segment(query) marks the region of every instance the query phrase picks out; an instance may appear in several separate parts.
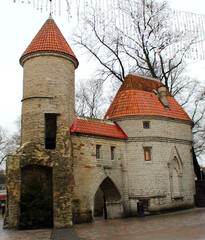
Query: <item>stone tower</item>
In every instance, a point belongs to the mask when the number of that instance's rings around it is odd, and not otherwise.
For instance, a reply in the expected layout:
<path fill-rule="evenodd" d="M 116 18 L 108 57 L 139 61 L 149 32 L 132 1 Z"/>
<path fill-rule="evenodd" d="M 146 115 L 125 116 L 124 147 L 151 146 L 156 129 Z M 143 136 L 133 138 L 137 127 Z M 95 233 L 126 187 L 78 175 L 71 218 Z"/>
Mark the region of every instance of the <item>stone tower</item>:
<path fill-rule="evenodd" d="M 21 147 L 18 152 L 8 157 L 7 168 L 8 200 L 7 223 L 9 228 L 17 228 L 19 225 L 19 215 L 21 211 L 19 204 L 25 185 L 34 177 L 38 178 L 45 187 L 47 196 L 51 199 L 53 208 L 53 220 L 52 225 L 56 228 L 60 228 L 72 225 L 72 200 L 73 178 L 71 142 L 69 129 L 74 119 L 75 110 L 74 105 L 75 81 L 74 74 L 78 64 L 78 60 L 68 44 L 51 16 L 50 16 L 23 54 L 20 59 L 20 63 L 24 69 L 22 109 L 22 120 Z"/>
<path fill-rule="evenodd" d="M 43 144 L 48 139 L 48 145 L 55 145 L 55 134 L 51 134 L 51 136 L 44 136 L 49 133 L 45 132 L 45 123 L 47 128 L 51 128 L 48 123 L 57 121 L 58 132 L 61 132 L 63 126 L 70 127 L 73 123 L 75 111 L 74 106 L 74 72 L 78 65 L 78 61 L 70 47 L 66 41 L 51 16 L 49 18 L 23 54 L 20 60 L 20 62 L 24 69 L 23 95 L 22 104 L 22 144 L 36 141 Z"/>

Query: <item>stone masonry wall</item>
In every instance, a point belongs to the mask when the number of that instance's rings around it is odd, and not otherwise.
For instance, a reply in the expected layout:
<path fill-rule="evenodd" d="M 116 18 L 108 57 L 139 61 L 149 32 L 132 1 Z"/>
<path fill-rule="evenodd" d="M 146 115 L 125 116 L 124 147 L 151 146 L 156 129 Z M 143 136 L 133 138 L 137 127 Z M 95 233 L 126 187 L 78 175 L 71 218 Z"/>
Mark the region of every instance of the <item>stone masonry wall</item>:
<path fill-rule="evenodd" d="M 195 190 L 194 183 L 194 179 L 193 162 L 191 150 L 192 144 L 192 136 L 190 124 L 182 121 L 175 121 L 161 118 L 159 119 L 148 117 L 129 120 L 118 121 L 118 123 L 128 136 L 129 138 L 126 144 L 128 184 L 129 188 L 130 210 L 132 214 L 136 214 L 138 200 L 148 200 L 148 209 L 150 212 L 163 211 L 174 208 L 193 207 Z M 173 197 L 173 180 L 172 165 L 174 159 L 177 159 L 177 169 L 179 177 L 178 177 L 180 192 L 178 196 Z M 145 161 L 144 152 L 144 148 L 150 148 L 151 154 L 151 161 Z M 150 129 L 143 129 L 143 121 L 148 121 L 150 124 Z"/>
<path fill-rule="evenodd" d="M 86 135 L 80 135 L 72 134 L 73 158 L 74 181 L 75 181 L 73 200 L 74 202 L 74 223 L 84 222 L 93 220 L 94 212 L 94 201 L 95 195 L 100 185 L 106 177 L 109 177 L 115 185 L 121 196 L 122 201 L 126 199 L 126 191 L 123 184 L 123 177 L 124 171 L 123 160 L 125 148 L 124 140 L 112 139 L 105 138 L 101 137 L 93 137 Z M 96 157 L 96 145 L 101 145 L 100 150 L 100 157 L 98 160 Z M 114 160 L 111 160 L 111 152 L 110 150 L 111 146 L 115 146 L 115 155 Z"/>
<path fill-rule="evenodd" d="M 23 89 L 22 112 L 22 145 L 26 142 L 35 141 L 42 143 L 44 142 L 45 132 L 45 113 L 51 113 L 58 114 L 57 120 L 58 122 L 58 128 L 65 126 L 69 127 L 73 124 L 75 110 L 74 109 L 74 96 L 75 92 L 74 88 L 75 84 L 74 73 L 74 65 L 67 57 L 56 56 L 53 54 L 46 54 L 28 59 L 24 64 L 24 80 Z"/>
<path fill-rule="evenodd" d="M 13 154 L 8 157 L 7 166 L 7 179 L 8 193 L 7 214 L 5 223 L 8 224 L 4 227 L 13 228 L 18 228 L 19 220 L 19 216 L 20 210 L 19 205 L 21 197 L 22 177 L 22 173 L 21 169 L 26 166 L 35 165 L 40 166 L 44 166 L 48 167 L 52 169 L 53 193 L 53 222 L 55 228 L 60 228 L 67 227 L 72 225 L 72 194 L 74 182 L 73 179 L 72 156 L 72 151 L 70 141 L 70 135 L 68 129 L 63 129 L 65 130 L 58 134 L 58 143 L 55 150 L 51 150 L 45 149 L 44 145 L 39 144 L 34 142 L 25 144 L 21 146 L 17 153 Z"/>
<path fill-rule="evenodd" d="M 74 177 L 75 181 L 74 192 L 74 200 L 77 204 L 78 208 L 73 207 L 76 214 L 76 222 L 84 222 L 92 220 L 94 212 L 94 199 L 96 191 L 102 182 L 106 177 L 110 177 L 120 192 L 123 203 L 123 216 L 137 215 L 137 202 L 140 200 L 146 201 L 148 205 L 148 212 L 154 212 L 165 211 L 178 208 L 184 208 L 193 207 L 195 190 L 194 183 L 194 178 L 193 163 L 191 151 L 192 142 L 191 133 L 191 124 L 181 121 L 176 121 L 162 118 L 158 119 L 149 117 L 122 121 L 118 121 L 118 123 L 128 136 L 129 140 L 108 139 L 102 137 L 72 134 L 72 139 L 74 163 Z M 151 151 L 151 161 L 145 161 L 144 156 L 144 147 L 150 147 Z M 115 146 L 115 161 L 111 160 L 110 146 Z M 101 159 L 96 159 L 96 145 L 101 145 L 100 149 Z M 150 121 L 150 129 L 143 129 L 143 121 Z M 178 188 L 177 196 L 173 189 L 177 180 Z M 174 179 L 173 169 L 177 168 L 177 179 Z"/>
<path fill-rule="evenodd" d="M 21 196 L 22 177 L 21 176 L 23 167 L 30 165 L 46 166 L 52 169 L 53 197 L 53 224 L 55 228 L 60 228 L 72 225 L 72 206 L 73 176 L 73 168 L 72 149 L 69 128 L 72 124 L 74 120 L 74 90 L 75 80 L 74 75 L 75 65 L 70 57 L 55 53 L 37 53 L 35 54 L 26 56 L 23 63 L 24 71 L 23 97 L 22 104 L 22 118 L 21 147 L 16 153 L 8 157 L 7 168 L 8 199 L 7 224 L 8 228 L 18 228 L 19 214 L 19 203 Z M 55 149 L 45 149 L 45 114 L 48 113 L 56 114 L 57 118 L 56 129 L 56 144 Z"/>

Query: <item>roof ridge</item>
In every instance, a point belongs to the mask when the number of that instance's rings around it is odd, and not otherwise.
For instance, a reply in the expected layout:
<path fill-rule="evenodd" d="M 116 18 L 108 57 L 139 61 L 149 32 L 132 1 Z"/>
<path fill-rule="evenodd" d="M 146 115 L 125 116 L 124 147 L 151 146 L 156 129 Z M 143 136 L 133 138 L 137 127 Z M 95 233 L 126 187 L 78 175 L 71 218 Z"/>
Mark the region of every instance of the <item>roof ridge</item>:
<path fill-rule="evenodd" d="M 162 83 L 161 82 L 159 79 L 155 78 L 142 75 L 135 73 L 129 73 L 126 77 L 130 76 L 128 75 L 139 77 L 145 79 L 152 80 L 158 82 Z"/>
<path fill-rule="evenodd" d="M 94 122 L 100 122 L 101 123 L 114 125 L 115 124 L 111 121 L 107 119 L 100 119 L 91 117 L 83 116 L 77 116 L 78 119 L 81 120 L 89 121 Z"/>

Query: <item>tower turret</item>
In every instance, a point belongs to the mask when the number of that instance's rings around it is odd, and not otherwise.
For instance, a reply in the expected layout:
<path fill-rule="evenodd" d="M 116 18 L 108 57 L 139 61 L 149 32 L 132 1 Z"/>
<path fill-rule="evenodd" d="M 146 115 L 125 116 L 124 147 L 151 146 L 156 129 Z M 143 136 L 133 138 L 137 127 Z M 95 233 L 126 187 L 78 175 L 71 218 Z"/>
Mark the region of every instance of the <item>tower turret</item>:
<path fill-rule="evenodd" d="M 21 201 L 25 188 L 36 179 L 37 183 L 42 187 L 45 197 L 48 201 L 48 209 L 40 209 L 46 212 L 47 219 L 42 216 L 42 226 L 53 226 L 56 228 L 62 228 L 72 225 L 72 198 L 74 181 L 73 180 L 73 164 L 70 135 L 69 129 L 73 122 L 75 113 L 74 106 L 74 89 L 75 83 L 74 72 L 78 65 L 78 60 L 55 23 L 51 16 L 50 16 L 23 54 L 20 59 L 20 63 L 24 69 L 23 93 L 22 106 L 22 117 L 21 148 L 15 153 L 9 156 L 7 162 L 7 173 L 8 193 L 7 210 L 8 212 L 6 221 L 8 224 L 9 228 L 16 228 L 21 225 L 27 227 L 26 223 L 22 222 L 21 214 L 29 216 L 26 209 L 21 208 Z M 37 199 L 32 199 L 32 201 L 37 201 Z M 26 222 L 30 222 L 29 218 Z M 39 227 L 34 225 L 34 228 Z"/>
<path fill-rule="evenodd" d="M 22 144 L 33 141 L 40 143 L 44 143 L 45 138 L 45 142 L 46 148 L 55 148 L 56 131 L 60 132 L 62 127 L 70 127 L 74 119 L 75 110 L 74 109 L 74 84 L 75 86 L 74 72 L 78 65 L 78 60 L 51 16 L 50 16 L 23 54 L 20 59 L 20 63 L 24 69 L 23 93 L 22 106 Z"/>

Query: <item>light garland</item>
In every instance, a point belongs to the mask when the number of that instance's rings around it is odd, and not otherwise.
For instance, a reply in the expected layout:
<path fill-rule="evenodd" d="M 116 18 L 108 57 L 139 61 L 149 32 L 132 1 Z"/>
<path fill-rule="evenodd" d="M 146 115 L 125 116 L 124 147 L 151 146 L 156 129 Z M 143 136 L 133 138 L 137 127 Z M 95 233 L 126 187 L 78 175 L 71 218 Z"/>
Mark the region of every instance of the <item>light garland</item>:
<path fill-rule="evenodd" d="M 103 31 L 104 27 L 102 26 L 108 21 L 113 21 L 113 25 L 114 24 L 125 32 L 125 34 L 133 35 L 133 25 L 127 15 L 120 12 L 119 8 L 127 7 L 126 4 L 127 1 L 123 0 L 122 1 L 118 0 L 13 0 L 14 3 L 26 3 L 32 5 L 34 9 L 42 12 L 47 11 L 55 15 L 59 15 L 64 14 L 62 10 L 66 10 L 66 14 L 68 15 L 68 20 L 71 21 L 72 15 L 76 16 L 78 22 L 82 22 L 82 20 L 88 17 L 89 9 L 93 8 L 100 13 L 100 17 L 97 20 L 97 26 L 99 31 Z M 173 20 L 170 24 L 174 31 L 179 31 L 183 33 L 188 33 L 187 36 L 188 38 L 193 36 L 197 37 L 196 44 L 192 45 L 191 50 L 186 55 L 187 58 L 200 60 L 205 59 L 205 51 L 204 47 L 205 41 L 205 32 L 204 28 L 205 20 L 205 15 L 196 14 L 177 10 L 171 10 L 173 15 Z M 184 48 L 186 43 L 185 42 L 189 39 L 184 39 L 179 43 L 174 45 L 172 49 L 170 49 L 170 54 L 174 54 L 175 51 Z"/>

